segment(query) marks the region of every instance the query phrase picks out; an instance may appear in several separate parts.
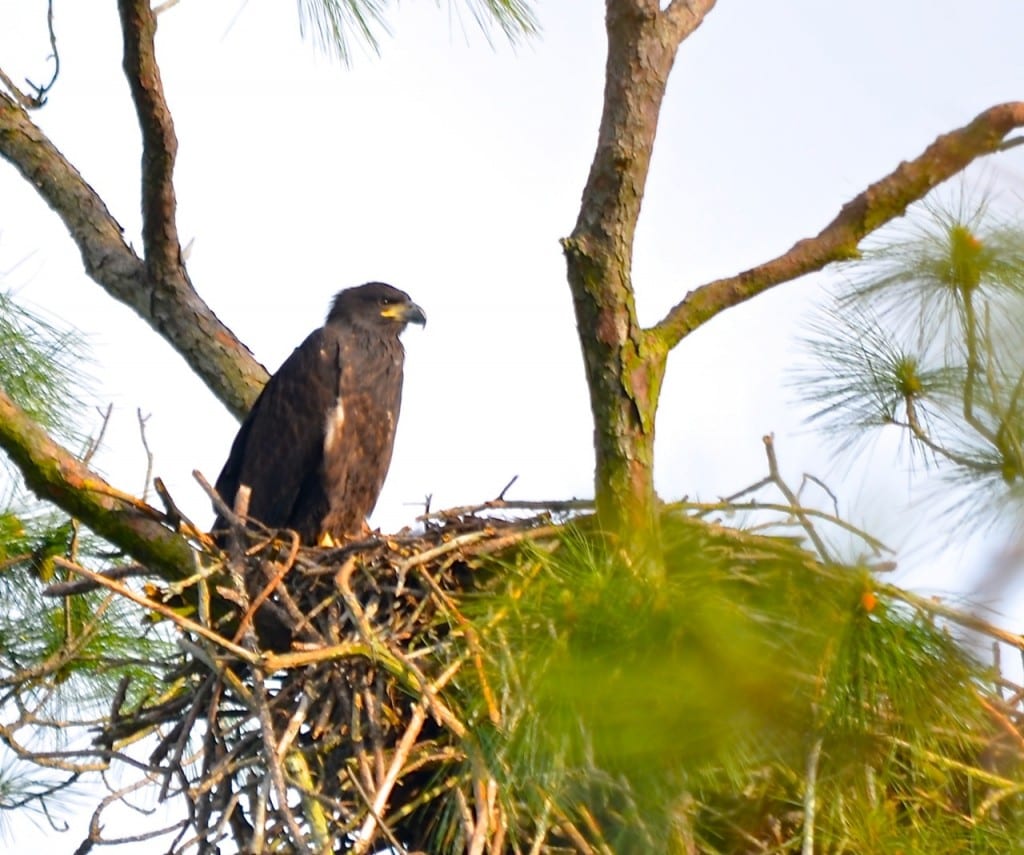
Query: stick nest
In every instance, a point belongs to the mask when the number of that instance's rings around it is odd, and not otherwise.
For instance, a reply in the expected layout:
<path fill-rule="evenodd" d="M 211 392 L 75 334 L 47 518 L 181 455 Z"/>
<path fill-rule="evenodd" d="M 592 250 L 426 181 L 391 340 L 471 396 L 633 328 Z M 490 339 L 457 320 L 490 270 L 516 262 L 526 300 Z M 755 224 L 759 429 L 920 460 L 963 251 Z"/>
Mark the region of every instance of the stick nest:
<path fill-rule="evenodd" d="M 190 815 L 171 851 L 215 852 L 217 843 L 231 837 L 245 851 L 329 852 L 432 851 L 439 834 L 460 834 L 466 847 L 500 851 L 504 827 L 494 782 L 468 753 L 463 739 L 475 718 L 499 716 L 492 702 L 487 710 L 465 710 L 451 690 L 465 670 L 472 669 L 474 685 L 487 684 L 473 628 L 460 612 L 458 601 L 495 583 L 495 573 L 480 571 L 481 558 L 528 541 L 553 543 L 558 528 L 547 514 L 518 520 L 451 511 L 428 520 L 422 532 L 373 537 L 334 548 L 310 548 L 269 536 L 236 543 L 206 572 L 163 596 L 197 600 L 199 617 L 180 640 L 186 663 L 171 678 L 173 689 L 160 700 L 128 713 L 116 709 L 100 740 L 109 746 L 123 745 L 144 729 L 164 731 L 150 758 L 150 772 L 163 778 L 161 798 L 184 796 Z M 461 816 L 444 832 L 438 818 L 454 808 Z"/>
<path fill-rule="evenodd" d="M 183 799 L 189 814 L 177 827 L 168 853 L 259 852 L 600 853 L 669 850 L 663 841 L 714 841 L 707 851 L 812 851 L 859 829 L 849 821 L 858 789 L 843 783 L 850 768 L 884 777 L 885 805 L 911 834 L 951 835 L 973 823 L 1024 828 L 1017 771 L 1024 762 L 1021 707 L 1024 689 L 974 665 L 948 634 L 957 627 L 1023 650 L 1024 640 L 962 611 L 885 584 L 866 568 L 839 566 L 803 549 L 800 538 L 767 536 L 693 518 L 721 505 L 669 507 L 663 520 L 667 579 L 648 588 L 606 572 L 579 516 L 569 532 L 556 518 L 582 509 L 569 502 L 525 519 L 495 517 L 492 507 L 459 509 L 428 518 L 422 531 L 375 537 L 329 549 L 300 547 L 297 540 L 238 533 L 228 551 L 211 550 L 195 577 L 161 592 L 160 610 L 176 622 L 183 655 L 164 695 L 128 710 L 120 694 L 97 742 L 122 759 L 140 735 L 157 734 L 156 746 L 139 766 L 161 786 L 160 799 Z M 632 764 L 635 782 L 664 782 L 666 790 L 627 786 Z M 889 769 L 889 756 L 899 756 L 907 771 Z M 980 805 L 966 798 L 980 786 L 986 794 Z M 517 659 L 539 638 L 540 654 Z M 877 812 L 874 791 L 861 807 Z M 919 781 L 934 782 L 926 797 Z"/>

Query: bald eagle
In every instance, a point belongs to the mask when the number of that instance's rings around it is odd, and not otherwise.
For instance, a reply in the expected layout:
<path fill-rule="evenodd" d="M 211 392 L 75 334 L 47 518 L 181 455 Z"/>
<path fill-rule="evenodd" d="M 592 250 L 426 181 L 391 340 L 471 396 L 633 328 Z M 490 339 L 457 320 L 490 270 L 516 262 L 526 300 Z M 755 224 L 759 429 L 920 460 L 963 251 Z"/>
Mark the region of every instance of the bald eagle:
<path fill-rule="evenodd" d="M 240 484 L 252 489 L 247 515 L 271 528 L 295 529 L 303 543 L 312 544 L 360 532 L 376 503 L 390 464 L 401 399 L 404 352 L 399 336 L 408 323 L 426 324 L 425 313 L 405 293 L 385 283 L 373 282 L 337 293 L 323 327 L 312 332 L 269 380 L 239 430 L 215 486 L 219 496 L 232 508 Z M 223 532 L 228 524 L 219 514 L 213 530 Z"/>

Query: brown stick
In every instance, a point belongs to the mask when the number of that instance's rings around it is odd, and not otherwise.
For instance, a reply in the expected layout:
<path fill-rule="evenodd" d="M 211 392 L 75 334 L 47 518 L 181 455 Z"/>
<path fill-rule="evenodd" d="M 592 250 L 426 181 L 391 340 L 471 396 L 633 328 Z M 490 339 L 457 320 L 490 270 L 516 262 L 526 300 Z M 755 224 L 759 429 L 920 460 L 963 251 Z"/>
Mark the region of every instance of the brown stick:
<path fill-rule="evenodd" d="M 111 591 L 163 616 L 185 630 L 201 636 L 252 665 L 260 664 L 261 657 L 237 645 L 215 632 L 179 614 L 165 605 L 141 595 L 116 581 L 58 556 L 53 559 L 58 565 L 78 574 Z"/>

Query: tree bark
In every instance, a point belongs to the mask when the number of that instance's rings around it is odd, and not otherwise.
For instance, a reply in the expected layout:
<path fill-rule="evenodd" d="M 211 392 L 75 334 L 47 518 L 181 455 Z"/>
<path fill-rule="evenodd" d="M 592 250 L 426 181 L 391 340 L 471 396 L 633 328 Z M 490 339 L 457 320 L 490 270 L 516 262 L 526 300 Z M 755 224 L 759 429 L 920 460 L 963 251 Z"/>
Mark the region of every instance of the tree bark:
<path fill-rule="evenodd" d="M 176 204 L 172 182 L 176 143 L 156 64 L 154 48 L 155 21 L 147 0 L 120 0 L 125 48 L 125 67 L 143 134 L 142 206 L 144 258 L 140 258 L 125 240 L 122 228 L 96 193 L 14 99 L 0 91 L 0 155 L 14 166 L 62 220 L 81 253 L 86 273 L 111 296 L 129 306 L 180 353 L 187 363 L 231 412 L 240 418 L 246 414 L 269 376 L 249 351 L 200 298 L 190 282 L 182 260 L 175 221 Z"/>
<path fill-rule="evenodd" d="M 620 536 L 631 553 L 657 548 L 658 502 L 653 483 L 656 410 L 668 353 L 688 334 L 720 312 L 774 286 L 820 269 L 831 262 L 856 257 L 862 238 L 899 215 L 938 184 L 961 171 L 976 158 L 1007 146 L 1006 135 L 1024 125 L 1024 103 L 1001 104 L 980 114 L 968 125 L 938 138 L 923 154 L 874 184 L 842 208 L 838 216 L 814 237 L 799 241 L 786 253 L 753 269 L 708 284 L 689 293 L 656 325 L 645 330 L 638 324 L 631 270 L 634 236 L 647 179 L 661 105 L 678 46 L 702 22 L 715 0 L 674 0 L 665 9 L 650 0 L 606 0 L 606 26 L 608 41 L 604 102 L 597 146 L 573 233 L 562 241 L 594 419 L 595 489 L 599 519 L 604 529 Z"/>
<path fill-rule="evenodd" d="M 667 353 L 659 338 L 642 329 L 637 321 L 631 270 L 634 237 L 650 163 L 661 104 L 678 46 L 701 22 L 715 0 L 683 3 L 677 0 L 661 11 L 659 3 L 645 0 L 608 0 L 606 10 L 608 45 L 603 113 L 597 145 L 575 229 L 563 242 L 595 426 L 595 480 L 598 515 L 604 528 L 627 538 L 630 546 L 645 550 L 648 536 L 657 541 L 657 502 L 653 481 L 654 421 Z"/>

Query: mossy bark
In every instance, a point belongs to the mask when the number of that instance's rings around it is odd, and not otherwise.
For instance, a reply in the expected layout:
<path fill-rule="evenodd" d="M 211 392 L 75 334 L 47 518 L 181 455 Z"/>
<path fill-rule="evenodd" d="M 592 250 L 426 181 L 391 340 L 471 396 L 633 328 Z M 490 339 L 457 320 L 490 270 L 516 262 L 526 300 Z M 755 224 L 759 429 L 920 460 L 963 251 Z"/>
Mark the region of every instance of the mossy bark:
<path fill-rule="evenodd" d="M 575 229 L 563 242 L 595 426 L 595 480 L 598 515 L 604 528 L 620 537 L 630 554 L 656 554 L 658 539 L 657 500 L 653 482 L 655 419 L 667 351 L 658 337 L 644 330 L 637 320 L 631 270 L 633 244 L 665 89 L 679 43 L 699 24 L 713 3 L 671 4 L 663 11 L 659 4 L 634 0 L 608 0 L 606 19 L 608 42 L 604 106 L 597 146 Z"/>
<path fill-rule="evenodd" d="M 194 572 L 195 563 L 192 551 L 185 538 L 167 528 L 159 519 L 159 514 L 136 500 L 119 492 L 55 441 L 0 389 L 0 445 L 20 470 L 28 487 L 41 499 L 51 502 L 77 519 L 164 578 L 170 580 L 186 578 Z"/>

